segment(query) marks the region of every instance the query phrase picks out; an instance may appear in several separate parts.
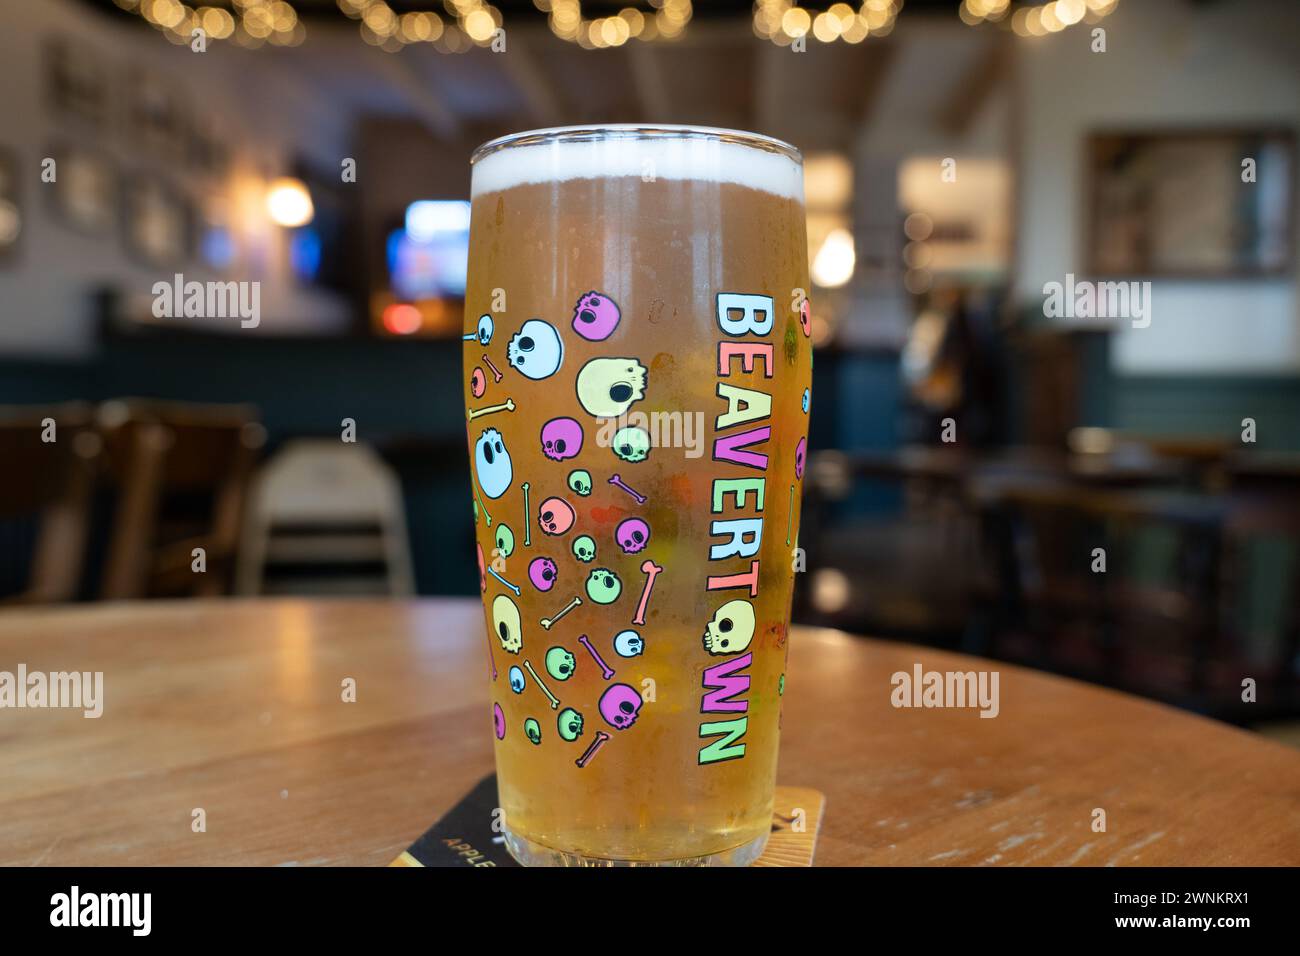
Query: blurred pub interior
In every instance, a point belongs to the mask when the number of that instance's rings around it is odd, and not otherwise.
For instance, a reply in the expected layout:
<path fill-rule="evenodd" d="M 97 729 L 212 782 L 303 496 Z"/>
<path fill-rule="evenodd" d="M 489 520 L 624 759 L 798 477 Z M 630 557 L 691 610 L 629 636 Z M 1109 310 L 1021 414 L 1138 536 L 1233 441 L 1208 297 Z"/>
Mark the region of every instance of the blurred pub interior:
<path fill-rule="evenodd" d="M 211 0 L 0 0 L 0 605 L 266 594 L 476 594 L 461 389 L 469 153 L 480 142 L 517 129 L 608 122 L 678 123 L 760 130 L 804 150 L 817 361 L 795 620 L 966 651 L 1080 677 L 1300 741 L 1300 305 L 1297 284 L 1295 137 L 1300 113 L 1300 5 L 1284 0 L 922 0 L 792 4 L 783 0 L 495 0 Z M 261 319 L 157 317 L 152 287 L 180 273 L 188 280 L 258 280 Z M 1049 306 L 1046 283 L 1150 281 L 1150 295 L 1118 316 Z M 1244 677 L 1257 681 L 1258 701 L 1242 703 Z M 205 52 L 190 48 L 194 25 L 209 35 Z M 35 440 L 53 419 L 58 441 Z"/>

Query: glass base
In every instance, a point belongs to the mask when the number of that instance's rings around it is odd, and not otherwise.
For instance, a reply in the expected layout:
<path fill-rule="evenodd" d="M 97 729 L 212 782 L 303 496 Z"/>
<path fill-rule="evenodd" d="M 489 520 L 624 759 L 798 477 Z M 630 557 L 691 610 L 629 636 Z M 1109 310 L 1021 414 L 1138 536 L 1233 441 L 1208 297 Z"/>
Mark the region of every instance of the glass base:
<path fill-rule="evenodd" d="M 747 843 L 718 853 L 686 858 L 665 860 L 629 860 L 594 857 L 558 850 L 535 842 L 512 832 L 507 826 L 504 831 L 505 844 L 512 857 L 524 867 L 678 867 L 741 867 L 749 865 L 760 856 L 766 845 L 768 837 L 766 833 Z"/>

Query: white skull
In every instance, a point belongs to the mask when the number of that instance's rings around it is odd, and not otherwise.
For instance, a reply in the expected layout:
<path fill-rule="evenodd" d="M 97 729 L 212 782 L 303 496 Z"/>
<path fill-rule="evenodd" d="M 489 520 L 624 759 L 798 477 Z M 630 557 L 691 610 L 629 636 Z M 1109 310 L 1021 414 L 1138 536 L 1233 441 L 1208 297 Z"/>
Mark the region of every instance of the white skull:
<path fill-rule="evenodd" d="M 646 382 L 646 368 L 634 358 L 595 358 L 585 364 L 577 376 L 576 389 L 580 404 L 591 415 L 598 418 L 614 418 L 624 414 L 630 405 L 644 397 Z"/>
<path fill-rule="evenodd" d="M 736 599 L 728 602 L 719 607 L 711 620 L 706 626 L 703 641 L 704 647 L 711 655 L 728 655 L 740 653 L 747 649 L 753 637 L 755 626 L 755 615 L 751 603 L 742 599 Z"/>
<path fill-rule="evenodd" d="M 520 651 L 522 644 L 521 621 L 519 610 L 512 600 L 507 595 L 497 595 L 492 604 L 492 627 L 504 650 L 509 653 L 516 654 Z"/>
<path fill-rule="evenodd" d="M 561 366 L 564 354 L 563 342 L 555 328 L 548 323 L 538 319 L 530 319 L 524 323 L 507 345 L 507 360 L 511 366 L 530 379 L 539 380 L 553 375 Z"/>

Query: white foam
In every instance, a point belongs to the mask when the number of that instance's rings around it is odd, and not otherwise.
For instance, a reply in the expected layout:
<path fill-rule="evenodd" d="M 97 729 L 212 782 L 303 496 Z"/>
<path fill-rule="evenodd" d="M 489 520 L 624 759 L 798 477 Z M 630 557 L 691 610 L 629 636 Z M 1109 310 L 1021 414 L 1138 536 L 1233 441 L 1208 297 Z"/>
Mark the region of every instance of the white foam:
<path fill-rule="evenodd" d="M 598 178 L 653 176 L 658 179 L 732 183 L 804 202 L 802 163 L 787 153 L 716 138 L 733 134 L 728 131 L 698 131 L 713 135 L 673 135 L 674 127 L 661 127 L 662 134 L 646 136 L 618 135 L 591 139 L 559 137 L 504 146 L 478 159 L 473 166 L 471 193 L 474 197 L 526 184 Z"/>

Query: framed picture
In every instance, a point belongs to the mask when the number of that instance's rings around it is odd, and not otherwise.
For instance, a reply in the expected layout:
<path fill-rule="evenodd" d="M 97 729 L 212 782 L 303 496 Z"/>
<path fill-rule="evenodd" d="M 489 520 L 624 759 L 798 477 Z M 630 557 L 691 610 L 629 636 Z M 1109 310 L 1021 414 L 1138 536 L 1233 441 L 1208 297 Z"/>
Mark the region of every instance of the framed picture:
<path fill-rule="evenodd" d="M 48 98 L 55 112 L 77 117 L 98 124 L 106 119 L 109 109 L 109 86 L 106 68 L 93 49 L 66 37 L 57 37 L 46 45 L 46 67 Z"/>
<path fill-rule="evenodd" d="M 191 145 L 184 102 L 174 85 L 164 77 L 144 70 L 131 70 L 125 90 L 125 108 L 130 141 L 139 153 L 189 161 Z"/>
<path fill-rule="evenodd" d="M 152 266 L 172 266 L 190 259 L 193 250 L 194 216 L 191 205 L 179 191 L 156 175 L 135 177 L 128 184 L 125 193 L 124 219 L 126 243 L 129 250 L 142 261 Z"/>
<path fill-rule="evenodd" d="M 1088 209 L 1087 259 L 1092 274 L 1214 278 L 1278 275 L 1294 271 L 1295 134 L 1288 130 L 1225 131 L 1109 132 L 1092 134 L 1087 143 Z"/>
<path fill-rule="evenodd" d="M 115 166 L 108 154 L 101 151 L 78 147 L 55 147 L 48 154 L 55 162 L 53 181 L 45 184 L 57 218 L 71 228 L 88 236 L 101 236 L 111 233 L 117 213 L 117 178 Z"/>
<path fill-rule="evenodd" d="M 0 147 L 0 264 L 10 259 L 15 255 L 23 223 L 20 205 L 17 161 L 14 154 Z"/>

